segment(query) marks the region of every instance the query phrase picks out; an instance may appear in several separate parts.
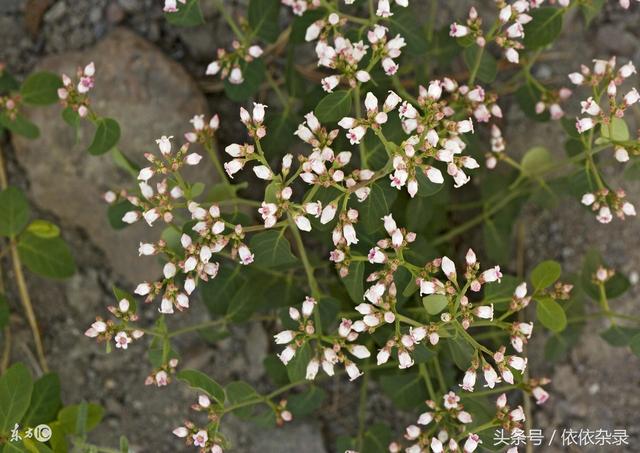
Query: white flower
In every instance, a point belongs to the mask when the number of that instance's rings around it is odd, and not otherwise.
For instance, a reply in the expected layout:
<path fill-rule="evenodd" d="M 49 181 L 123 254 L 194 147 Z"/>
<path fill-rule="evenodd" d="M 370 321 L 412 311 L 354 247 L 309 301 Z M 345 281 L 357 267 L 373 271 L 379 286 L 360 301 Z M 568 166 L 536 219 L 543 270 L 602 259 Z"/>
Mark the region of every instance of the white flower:
<path fill-rule="evenodd" d="M 360 359 L 364 359 L 370 357 L 370 352 L 365 346 L 361 345 L 353 345 L 349 347 L 349 349 L 350 353 L 356 357 Z"/>
<path fill-rule="evenodd" d="M 301 230 L 306 232 L 311 231 L 312 228 L 309 219 L 304 216 L 300 215 L 294 218 L 297 227 Z"/>
<path fill-rule="evenodd" d="M 445 275 L 451 280 L 457 279 L 456 278 L 456 272 L 455 265 L 451 259 L 446 256 L 443 256 L 441 264 L 441 268 Z"/>
<path fill-rule="evenodd" d="M 363 374 L 358 368 L 356 364 L 352 362 L 348 362 L 348 363 L 345 368 L 346 371 L 351 381 L 355 380 Z"/>
<path fill-rule="evenodd" d="M 314 358 L 308 363 L 306 370 L 306 379 L 309 380 L 314 380 L 319 370 L 320 363 L 319 363 L 318 359 Z"/>
<path fill-rule="evenodd" d="M 271 171 L 267 166 L 263 165 L 259 165 L 252 168 L 257 177 L 264 180 L 270 180 L 274 177 Z"/>
<path fill-rule="evenodd" d="M 285 330 L 275 335 L 274 337 L 276 344 L 287 344 L 291 342 L 294 338 L 296 333 L 290 330 Z"/>

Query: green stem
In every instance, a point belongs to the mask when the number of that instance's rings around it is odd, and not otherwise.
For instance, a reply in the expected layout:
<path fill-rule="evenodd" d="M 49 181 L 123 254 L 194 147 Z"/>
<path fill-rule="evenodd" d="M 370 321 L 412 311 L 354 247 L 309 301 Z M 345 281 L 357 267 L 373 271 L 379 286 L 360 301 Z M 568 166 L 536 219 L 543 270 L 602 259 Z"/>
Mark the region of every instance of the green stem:
<path fill-rule="evenodd" d="M 314 275 L 314 269 L 309 260 L 298 228 L 290 214 L 288 214 L 288 219 L 300 258 L 303 264 L 312 295 L 319 304 L 322 294 Z M 314 321 L 317 333 L 321 335 L 322 329 L 319 307 L 314 310 Z"/>
<path fill-rule="evenodd" d="M 419 363 L 419 372 L 425 383 L 429 395 L 432 400 L 437 401 L 437 397 L 435 392 L 425 363 Z"/>

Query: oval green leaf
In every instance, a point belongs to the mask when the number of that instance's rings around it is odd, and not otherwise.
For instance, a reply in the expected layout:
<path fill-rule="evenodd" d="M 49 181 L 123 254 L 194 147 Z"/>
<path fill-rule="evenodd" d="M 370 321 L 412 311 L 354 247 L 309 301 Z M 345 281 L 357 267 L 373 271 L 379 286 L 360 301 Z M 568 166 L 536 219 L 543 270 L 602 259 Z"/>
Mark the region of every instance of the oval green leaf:
<path fill-rule="evenodd" d="M 63 279 L 72 276 L 75 272 L 75 262 L 68 246 L 64 240 L 60 237 L 50 238 L 42 238 L 30 233 L 21 234 L 18 244 L 18 249 L 19 255 L 24 265 L 31 271 L 39 275 L 50 278 L 59 279 Z"/>
<path fill-rule="evenodd" d="M 560 305 L 553 299 L 544 297 L 536 300 L 536 315 L 541 324 L 550 330 L 557 333 L 562 331 L 566 328 L 567 322 L 566 314 Z"/>
<path fill-rule="evenodd" d="M 22 231 L 27 224 L 29 217 L 29 206 L 26 198 L 23 192 L 19 189 L 15 187 L 9 187 L 0 193 L 0 235 L 5 236 L 14 236 Z"/>
<path fill-rule="evenodd" d="M 561 266 L 558 262 L 551 260 L 540 262 L 533 270 L 530 277 L 535 292 L 548 287 L 557 281 L 561 275 Z"/>
<path fill-rule="evenodd" d="M 106 153 L 117 144 L 120 138 L 120 126 L 116 121 L 110 118 L 101 118 L 97 120 L 97 128 L 93 140 L 88 149 L 88 152 L 93 155 L 100 155 Z"/>
<path fill-rule="evenodd" d="M 52 104 L 58 101 L 58 97 L 57 90 L 63 86 L 61 78 L 59 75 L 49 72 L 43 72 L 32 73 L 23 83 L 20 90 L 22 100 L 27 104 L 38 105 L 45 105 Z"/>
<path fill-rule="evenodd" d="M 423 305 L 427 312 L 431 315 L 436 315 L 440 313 L 448 304 L 448 300 L 446 296 L 438 294 L 433 294 L 423 298 L 422 301 Z"/>
<path fill-rule="evenodd" d="M 315 113 L 320 122 L 336 122 L 348 115 L 351 111 L 351 91 L 347 90 L 340 90 L 329 94 L 322 99 L 318 104 L 315 110 Z"/>

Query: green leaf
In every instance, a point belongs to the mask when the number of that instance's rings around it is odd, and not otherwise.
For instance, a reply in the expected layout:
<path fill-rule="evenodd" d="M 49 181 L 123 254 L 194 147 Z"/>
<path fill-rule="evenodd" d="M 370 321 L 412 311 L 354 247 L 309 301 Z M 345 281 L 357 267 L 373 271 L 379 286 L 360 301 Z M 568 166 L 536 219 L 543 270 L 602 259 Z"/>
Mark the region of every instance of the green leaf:
<path fill-rule="evenodd" d="M 562 30 L 564 9 L 552 7 L 543 7 L 530 11 L 531 21 L 523 26 L 525 34 L 523 41 L 526 48 L 531 50 L 545 47 L 553 42 Z"/>
<path fill-rule="evenodd" d="M 600 334 L 601 337 L 609 344 L 614 347 L 623 347 L 630 346 L 633 339 L 640 333 L 640 329 L 616 325 L 612 325 L 610 328 Z"/>
<path fill-rule="evenodd" d="M 72 276 L 75 272 L 75 262 L 68 246 L 62 238 L 58 237 L 45 239 L 29 233 L 25 233 L 20 236 L 18 244 L 18 249 L 19 255 L 24 265 L 31 271 L 41 276 L 58 279 L 63 279 Z"/>
<path fill-rule="evenodd" d="M 27 224 L 29 217 L 29 206 L 26 198 L 21 190 L 15 187 L 8 187 L 0 193 L 0 235 L 5 236 L 14 236 L 21 232 Z"/>
<path fill-rule="evenodd" d="M 225 388 L 226 397 L 228 405 L 234 405 L 250 401 L 255 400 L 260 396 L 252 386 L 243 381 L 236 381 L 228 384 Z M 262 403 L 259 399 L 254 405 L 249 405 L 231 411 L 237 416 L 241 418 L 246 418 L 250 416 L 253 410 L 253 406 Z"/>
<path fill-rule="evenodd" d="M 497 73 L 497 63 L 494 57 L 489 53 L 487 49 L 478 46 L 474 44 L 474 45 L 468 47 L 464 50 L 463 57 L 467 66 L 471 72 L 475 71 L 478 79 L 486 83 L 490 83 L 495 80 Z"/>
<path fill-rule="evenodd" d="M 243 61 L 240 65 L 244 78 L 243 84 L 232 84 L 227 77 L 224 81 L 224 87 L 227 97 L 231 100 L 237 102 L 241 102 L 250 98 L 256 94 L 265 78 L 266 72 L 265 64 L 261 57 L 248 63 Z"/>
<path fill-rule="evenodd" d="M 112 160 L 117 166 L 125 171 L 131 175 L 136 181 L 141 167 L 131 160 L 125 155 L 117 148 L 112 148 L 111 151 Z"/>
<path fill-rule="evenodd" d="M 187 0 L 186 4 L 177 1 L 178 10 L 175 12 L 165 13 L 165 15 L 167 22 L 173 25 L 183 27 L 193 27 L 204 23 L 204 19 L 199 4 L 199 0 Z"/>
<path fill-rule="evenodd" d="M 263 365 L 268 376 L 274 385 L 281 387 L 289 383 L 289 380 L 286 367 L 278 357 L 274 354 L 269 354 L 263 361 Z"/>
<path fill-rule="evenodd" d="M 13 428 L 15 424 L 20 422 L 22 418 L 27 411 L 32 397 L 33 385 L 31 374 L 25 365 L 21 363 L 16 363 L 7 370 L 0 378 L 0 433 L 5 435 Z"/>
<path fill-rule="evenodd" d="M 475 351 L 473 347 L 465 340 L 457 336 L 444 343 L 449 346 L 449 350 L 452 359 L 456 366 L 461 370 L 466 371 L 469 367 L 473 355 Z"/>
<path fill-rule="evenodd" d="M 391 212 L 391 207 L 398 195 L 399 191 L 390 186 L 387 182 L 379 181 L 371 184 L 371 192 L 364 202 L 357 204 L 359 211 L 367 213 L 360 221 L 366 232 L 372 233 L 382 229 L 383 225 L 382 217 Z"/>
<path fill-rule="evenodd" d="M 623 142 L 630 140 L 630 135 L 629 131 L 628 126 L 624 120 L 620 118 L 612 117 L 610 125 L 603 124 L 601 127 L 601 133 L 602 137 L 606 138 L 612 141 Z"/>
<path fill-rule="evenodd" d="M 56 103 L 58 100 L 57 90 L 63 86 L 61 78 L 59 75 L 49 72 L 42 72 L 32 73 L 23 83 L 20 90 L 21 98 L 25 103 L 35 105 L 46 105 Z"/>
<path fill-rule="evenodd" d="M 57 374 L 53 373 L 47 373 L 35 381 L 29 409 L 22 421 L 23 425 L 32 427 L 55 420 L 62 403 L 60 394 L 61 390 L 60 385 L 60 380 Z"/>
<path fill-rule="evenodd" d="M 522 158 L 521 165 L 523 174 L 530 176 L 536 176 L 548 169 L 553 163 L 553 159 L 551 154 L 545 147 L 537 146 L 528 150 Z"/>
<path fill-rule="evenodd" d="M 99 424 L 102 419 L 104 414 L 104 410 L 100 405 L 92 403 L 83 403 L 65 407 L 58 412 L 58 422 L 61 428 L 65 433 L 72 434 L 80 434 L 88 432 L 92 430 Z"/>
<path fill-rule="evenodd" d="M 18 114 L 15 119 L 10 119 L 3 111 L 0 115 L 0 126 L 3 126 L 10 131 L 16 134 L 21 135 L 29 139 L 33 139 L 38 138 L 40 134 L 39 129 L 35 124 L 28 120 L 23 115 Z"/>
<path fill-rule="evenodd" d="M 632 351 L 636 356 L 640 357 L 640 333 L 638 334 L 637 334 L 633 337 L 632 338 L 629 344 L 630 347 Z"/>
<path fill-rule="evenodd" d="M 249 247 L 255 256 L 254 261 L 255 265 L 268 268 L 278 268 L 292 265 L 297 262 L 297 258 L 292 254 L 290 243 L 284 235 L 284 231 L 270 230 L 252 236 Z"/>
<path fill-rule="evenodd" d="M 411 410 L 419 407 L 428 396 L 424 385 L 422 379 L 418 373 L 404 372 L 398 374 L 381 376 L 380 383 L 382 389 L 391 399 L 398 408 L 405 410 Z"/>
<path fill-rule="evenodd" d="M 313 413 L 320 408 L 326 397 L 326 392 L 320 388 L 312 385 L 309 389 L 301 393 L 290 396 L 288 400 L 287 406 L 293 414 L 295 418 L 297 418 L 309 415 Z"/>
<path fill-rule="evenodd" d="M 561 275 L 561 266 L 557 261 L 548 260 L 540 263 L 533 269 L 530 276 L 535 292 L 548 287 L 557 281 Z"/>
<path fill-rule="evenodd" d="M 320 122 L 336 122 L 346 116 L 348 116 L 351 111 L 352 98 L 350 90 L 339 90 L 325 96 L 318 104 L 315 109 L 315 114 Z"/>
<path fill-rule="evenodd" d="M 62 110 L 61 115 L 64 121 L 70 126 L 75 129 L 79 128 L 80 121 L 80 117 L 78 113 L 72 107 L 67 107 Z"/>
<path fill-rule="evenodd" d="M 0 70 L 0 95 L 11 91 L 15 91 L 19 89 L 20 85 L 16 79 L 6 70 Z"/>
<path fill-rule="evenodd" d="M 342 281 L 351 299 L 356 303 L 362 303 L 364 291 L 363 285 L 363 281 L 365 262 L 361 261 L 351 262 L 349 266 L 349 272 L 347 276 L 342 278 Z"/>
<path fill-rule="evenodd" d="M 48 221 L 39 219 L 35 220 L 28 225 L 26 231 L 39 237 L 47 239 L 57 237 L 60 235 L 60 231 L 59 227 Z"/>
<path fill-rule="evenodd" d="M 427 312 L 431 315 L 436 315 L 446 308 L 448 304 L 448 299 L 446 296 L 438 294 L 433 294 L 423 298 L 422 301 L 423 305 Z"/>
<path fill-rule="evenodd" d="M 209 396 L 217 401 L 218 403 L 223 404 L 225 399 L 225 394 L 223 388 L 215 381 L 207 375 L 198 370 L 192 369 L 186 369 L 178 372 L 177 374 L 177 378 L 186 382 L 193 388 L 203 391 Z"/>
<path fill-rule="evenodd" d="M 305 379 L 306 375 L 306 369 L 309 362 L 313 356 L 312 350 L 308 343 L 305 342 L 302 346 L 298 348 L 292 360 L 287 365 L 287 370 L 291 383 Z"/>
<path fill-rule="evenodd" d="M 250 27 L 252 28 L 253 34 L 270 43 L 275 41 L 278 37 L 280 30 L 278 18 L 279 18 L 280 0 L 251 0 L 249 4 L 248 13 L 248 19 Z"/>
<path fill-rule="evenodd" d="M 538 320 L 547 328 L 556 333 L 564 330 L 567 325 L 567 320 L 565 312 L 558 302 L 551 298 L 546 297 L 536 299 L 536 315 Z"/>
<path fill-rule="evenodd" d="M 413 56 L 417 56 L 423 54 L 429 50 L 429 44 L 423 31 L 418 21 L 414 9 L 408 8 L 399 8 L 394 11 L 393 15 L 387 18 L 387 22 L 389 23 L 389 27 L 393 35 L 397 34 L 401 34 L 404 38 L 407 44 L 406 49 L 408 55 Z"/>
<path fill-rule="evenodd" d="M 595 249 L 591 249 L 586 253 L 583 263 L 580 278 L 580 284 L 585 293 L 595 300 L 599 300 L 600 297 L 599 288 L 593 281 L 593 279 L 598 267 L 602 266 L 606 268 L 608 267 L 603 261 L 599 253 Z M 613 299 L 618 297 L 625 293 L 630 288 L 630 283 L 626 276 L 617 271 L 605 284 L 605 291 L 608 299 Z"/>
<path fill-rule="evenodd" d="M 516 99 L 520 107 L 527 116 L 538 121 L 544 122 L 550 120 L 550 115 L 547 108 L 544 112 L 538 114 L 536 111 L 536 104 L 541 100 L 542 92 L 539 87 L 528 81 L 520 87 L 516 92 Z M 573 128 L 575 129 L 575 124 Z"/>
<path fill-rule="evenodd" d="M 590 0 L 592 1 L 578 4 L 581 10 L 585 19 L 586 25 L 589 26 L 593 19 L 598 16 L 602 9 L 605 3 L 605 0 Z"/>
<path fill-rule="evenodd" d="M 368 453 L 387 453 L 389 450 L 389 444 L 392 439 L 392 433 L 390 428 L 386 425 L 382 423 L 376 423 L 367 430 L 364 435 L 362 451 Z"/>
<path fill-rule="evenodd" d="M 120 126 L 116 121 L 110 118 L 101 118 L 96 121 L 97 128 L 92 142 L 87 151 L 93 155 L 100 155 L 106 153 L 117 144 L 120 138 Z"/>
<path fill-rule="evenodd" d="M 9 321 L 9 314 L 10 316 L 8 302 L 4 295 L 0 292 L 0 332 L 8 325 Z"/>

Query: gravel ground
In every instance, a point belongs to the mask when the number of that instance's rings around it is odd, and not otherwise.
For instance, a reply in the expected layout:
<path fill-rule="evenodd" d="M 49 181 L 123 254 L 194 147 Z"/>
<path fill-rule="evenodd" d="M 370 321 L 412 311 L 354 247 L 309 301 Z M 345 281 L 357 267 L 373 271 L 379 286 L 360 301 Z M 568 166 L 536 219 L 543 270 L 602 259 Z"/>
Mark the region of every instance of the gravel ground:
<path fill-rule="evenodd" d="M 26 189 L 40 217 L 59 222 L 79 262 L 80 273 L 66 283 L 54 283 L 31 276 L 29 280 L 51 363 L 61 363 L 65 401 L 74 402 L 83 399 L 99 401 L 106 407 L 107 417 L 92 437 L 98 443 L 116 445 L 118 434 L 126 434 L 137 451 L 174 452 L 177 444 L 164 434 L 185 416 L 192 393 L 180 386 L 173 386 L 162 392 L 143 386 L 147 363 L 136 359 L 143 353 L 141 346 L 125 355 L 106 355 L 96 345 L 81 338 L 85 325 L 111 301 L 110 288 L 113 283 L 126 287 L 138 281 L 141 273 L 153 274 L 154 266 L 143 267 L 133 251 L 143 232 L 134 229 L 113 237 L 90 215 L 83 216 L 64 194 L 82 193 L 89 200 L 110 185 L 117 185 L 123 176 L 114 172 L 101 175 L 101 163 L 64 153 L 69 140 L 55 125 L 61 122 L 53 113 L 36 120 L 49 129 L 38 149 L 59 150 L 46 156 L 36 154 L 32 145 L 19 141 L 3 145 L 8 152 L 10 182 Z M 142 59 L 166 68 L 155 85 L 139 92 L 118 78 L 117 69 L 112 69 L 109 81 L 124 83 L 123 98 L 132 90 L 152 99 L 163 94 L 163 84 L 183 84 L 191 90 L 183 93 L 183 102 L 142 113 L 130 106 L 114 116 L 135 119 L 145 117 L 147 125 L 135 123 L 138 134 L 124 137 L 123 149 L 142 149 L 158 134 L 153 125 L 180 133 L 193 113 L 209 111 L 235 116 L 237 107 L 216 94 L 203 95 L 198 87 L 205 66 L 218 46 L 226 43 L 229 33 L 213 11 L 205 8 L 208 26 L 178 31 L 165 23 L 157 0 L 42 0 L 28 3 L 49 5 L 40 23 L 25 11 L 27 0 L 0 0 L 0 58 L 14 74 L 23 75 L 37 67 L 59 68 L 67 62 L 72 67 L 95 54 L 95 45 L 118 35 L 118 43 L 135 43 L 126 47 L 153 45 Z M 542 358 L 542 340 L 531 345 L 533 375 L 545 373 L 552 378 L 553 399 L 537 413 L 534 426 L 550 430 L 554 428 L 627 428 L 632 437 L 631 446 L 623 451 L 640 451 L 640 434 L 637 421 L 640 408 L 640 361 L 627 351 L 610 347 L 594 333 L 603 329 L 603 321 L 588 322 L 581 343 L 558 366 L 552 367 Z M 558 259 L 569 272 L 576 272 L 586 249 L 596 246 L 610 264 L 627 273 L 640 271 L 640 237 L 634 220 L 603 227 L 573 201 L 564 201 L 552 210 L 526 209 L 526 264 L 529 268 L 542 259 Z M 339 380 L 330 387 L 330 401 L 320 417 L 297 422 L 283 430 L 265 431 L 234 420 L 227 429 L 239 451 L 269 453 L 296 451 L 303 445 L 305 453 L 332 452 L 338 435 L 353 433 L 357 429 L 350 409 L 358 402 L 353 387 Z M 551 82 L 563 81 L 563 75 L 595 57 L 608 57 L 614 53 L 640 66 L 640 10 L 636 7 L 631 14 L 620 11 L 613 3 L 586 32 L 574 16 L 553 53 L 553 65 L 544 62 L 534 67 L 537 75 Z M 181 339 L 179 346 L 187 366 L 200 368 L 224 382 L 241 378 L 264 390 L 269 386 L 260 369 L 249 365 L 260 361 L 274 349 L 264 328 L 258 324 L 235 328 L 232 336 L 211 348 L 195 337 Z M 558 124 L 534 124 L 524 119 L 516 106 L 507 108 L 507 149 L 516 156 L 533 145 L 543 145 L 561 155 L 563 143 Z M 369 424 L 384 418 L 399 431 L 414 415 L 394 412 L 375 388 L 371 388 Z M 34 362 L 28 353 L 29 331 L 19 315 L 14 321 L 16 336 L 13 358 Z M 617 310 L 636 314 L 640 289 L 634 286 L 629 293 L 615 302 Z M 59 188 L 42 173 L 56 165 L 67 177 Z M 470 2 L 442 2 L 442 16 L 463 11 Z M 640 186 L 622 180 L 632 201 L 640 204 Z M 204 316 L 202 308 L 195 307 L 180 322 L 188 323 Z M 129 82 L 137 87 L 147 74 L 143 70 Z M 129 254 L 111 251 L 111 245 L 130 249 Z M 619 165 L 611 163 L 612 176 L 622 173 Z M 145 39 L 142 45 L 127 30 Z M 551 446 L 539 451 L 563 451 Z M 221 131 L 231 136 L 234 130 Z"/>

